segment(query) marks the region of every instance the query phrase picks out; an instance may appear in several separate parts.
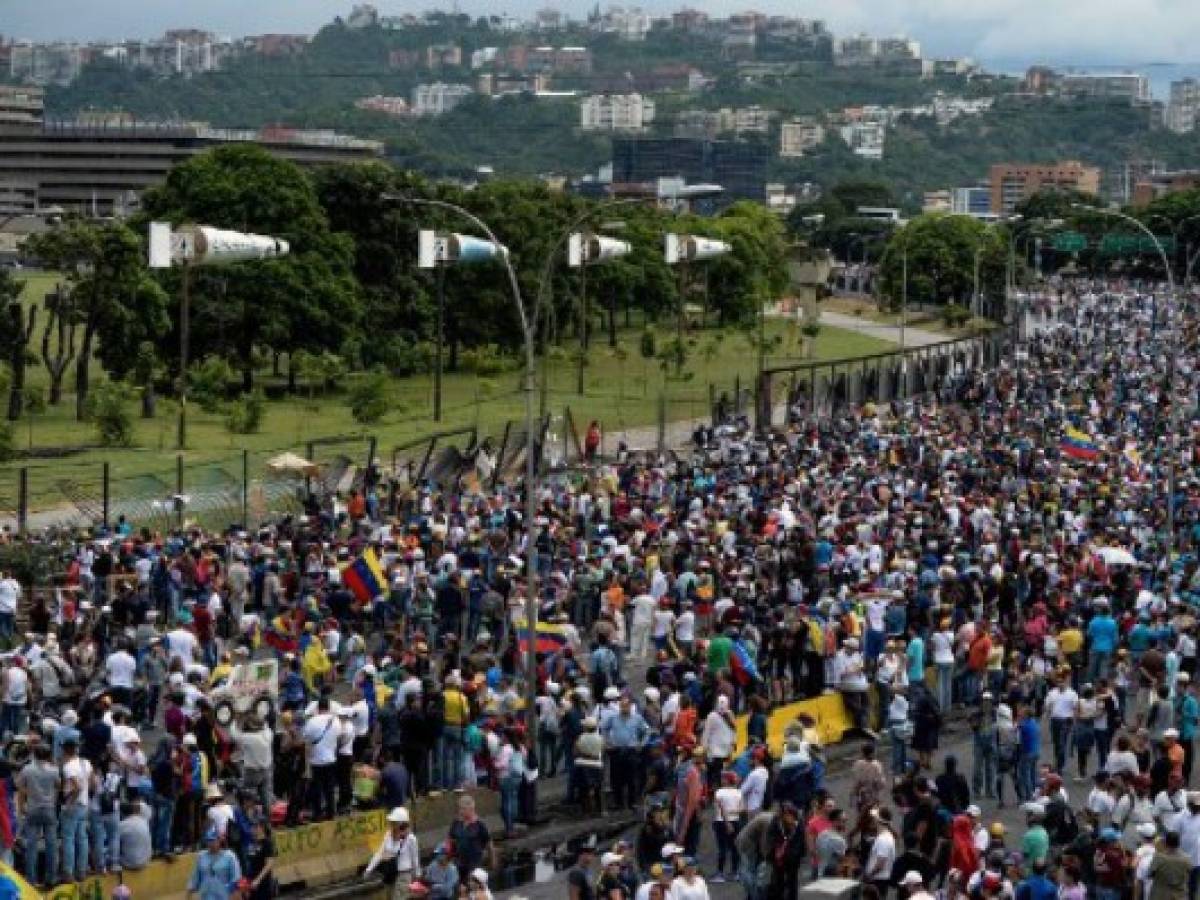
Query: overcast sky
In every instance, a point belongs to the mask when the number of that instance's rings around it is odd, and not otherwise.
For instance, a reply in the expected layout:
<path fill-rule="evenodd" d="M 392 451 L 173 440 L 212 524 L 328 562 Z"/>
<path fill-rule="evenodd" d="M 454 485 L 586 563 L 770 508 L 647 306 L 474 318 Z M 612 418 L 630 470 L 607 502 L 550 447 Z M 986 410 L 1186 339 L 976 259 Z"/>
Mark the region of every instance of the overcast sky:
<path fill-rule="evenodd" d="M 761 0 L 706 0 L 689 4 L 714 14 L 753 8 L 765 11 L 824 18 L 836 34 L 865 30 L 874 34 L 906 34 L 921 40 L 928 54 L 967 55 L 986 61 L 1024 62 L 1038 59 L 1065 64 L 1127 65 L 1153 62 L 1200 63 L 1195 39 L 1200 32 L 1200 4 L 1194 0 L 899 0 Z M 198 26 L 229 36 L 266 32 L 310 32 L 351 8 L 352 0 L 0 0 L 0 32 L 16 38 L 89 40 L 156 36 L 168 27 Z M 487 0 L 460 0 L 461 10 L 474 14 L 504 11 L 522 16 L 546 4 L 544 0 L 509 0 L 498 4 Z M 431 8 L 418 0 L 379 0 L 375 4 L 385 15 Z M 550 4 L 576 17 L 584 15 L 595 0 L 571 0 Z M 644 0 L 642 7 L 656 14 L 684 6 L 682 0 Z"/>

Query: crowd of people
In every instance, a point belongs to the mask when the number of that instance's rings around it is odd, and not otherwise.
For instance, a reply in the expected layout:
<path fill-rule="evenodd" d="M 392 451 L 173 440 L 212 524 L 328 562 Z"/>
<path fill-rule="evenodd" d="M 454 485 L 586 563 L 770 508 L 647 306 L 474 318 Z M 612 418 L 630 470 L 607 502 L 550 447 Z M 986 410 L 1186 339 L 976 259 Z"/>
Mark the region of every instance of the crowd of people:
<path fill-rule="evenodd" d="M 992 371 L 951 371 L 922 397 L 810 416 L 801 396 L 786 428 L 757 437 L 744 421 L 698 429 L 693 446 L 669 455 L 628 453 L 544 478 L 537 497 L 536 545 L 525 548 L 521 485 L 367 484 L 347 498 L 311 498 L 304 512 L 253 530 L 150 532 L 121 521 L 111 533 L 21 537 L 59 549 L 65 569 L 53 592 L 30 590 L 0 571 L 0 636 L 11 643 L 0 677 L 0 730 L 9 744 L 0 781 L 0 846 L 35 885 L 147 865 L 153 857 L 201 848 L 190 888 L 205 900 L 274 893 L 272 829 L 372 806 L 388 808 L 389 831 L 367 870 L 393 883 L 393 896 L 488 897 L 495 845 L 537 818 L 539 789 L 561 782 L 564 803 L 590 816 L 625 807 L 645 816 L 635 838 L 599 856 L 586 844 L 568 878 L 571 900 L 703 900 L 711 884 L 737 880 L 750 900 L 790 899 L 809 877 L 851 875 L 879 896 L 1082 897 L 1194 898 L 1200 875 L 1200 793 L 1189 792 L 1199 712 L 1193 591 L 1199 590 L 1200 484 L 1192 410 L 1198 358 L 1190 319 L 1177 307 L 1116 287 L 1058 292 L 1053 320 Z M 826 757 L 812 720 L 798 716 L 772 752 L 767 719 L 778 705 L 837 691 L 862 742 L 848 798 L 828 789 Z M 470 787 L 498 792 L 502 830 L 493 837 L 465 792 L 458 820 L 429 863 L 419 851 L 408 806 L 415 796 Z M 970 722 L 970 761 L 936 756 L 946 719 L 961 712 Z M 224 699 L 223 688 L 262 665 L 273 684 L 245 709 Z M 1017 841 L 981 812 L 1019 802 L 1029 827 Z M 539 628 L 525 627 L 527 559 L 537 579 Z M 530 639 L 538 657 L 531 685 L 525 664 Z"/>

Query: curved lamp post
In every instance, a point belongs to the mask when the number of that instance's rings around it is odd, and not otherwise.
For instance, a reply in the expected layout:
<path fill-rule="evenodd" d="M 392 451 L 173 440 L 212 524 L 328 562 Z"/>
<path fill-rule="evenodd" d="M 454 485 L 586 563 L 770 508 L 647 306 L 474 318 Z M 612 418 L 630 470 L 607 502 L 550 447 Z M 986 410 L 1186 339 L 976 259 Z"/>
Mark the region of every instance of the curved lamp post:
<path fill-rule="evenodd" d="M 534 397 L 536 374 L 535 341 L 535 323 L 523 301 L 519 283 L 508 252 L 502 252 L 497 255 L 506 272 L 522 331 L 524 341 L 525 361 L 524 379 L 526 443 L 525 508 L 526 625 L 527 629 L 526 716 L 530 734 L 536 734 L 537 715 L 534 702 L 537 694 L 536 663 L 536 635 L 538 615 L 538 596 L 536 574 L 536 540 L 537 468 L 534 450 Z M 385 192 L 381 200 L 439 209 L 453 213 L 470 222 L 483 233 L 496 248 L 503 246 L 489 226 L 480 218 L 463 207 L 447 201 L 411 197 Z"/>
<path fill-rule="evenodd" d="M 1175 515 L 1176 473 L 1178 446 L 1178 431 L 1181 405 L 1176 395 L 1171 401 L 1169 426 L 1167 484 L 1167 515 L 1166 560 L 1169 567 L 1174 548 L 1175 538 Z M 1137 228 L 1151 239 L 1161 258 L 1167 278 L 1169 296 L 1172 302 L 1177 302 L 1176 286 L 1169 258 L 1160 240 L 1147 225 L 1132 216 L 1119 211 L 1080 203 L 1071 203 L 1074 208 L 1119 219 Z M 1174 395 L 1179 393 L 1177 361 L 1179 348 L 1179 325 L 1177 324 L 1172 330 L 1172 348 L 1168 354 L 1168 382 Z M 1156 312 L 1153 317 L 1157 322 Z"/>

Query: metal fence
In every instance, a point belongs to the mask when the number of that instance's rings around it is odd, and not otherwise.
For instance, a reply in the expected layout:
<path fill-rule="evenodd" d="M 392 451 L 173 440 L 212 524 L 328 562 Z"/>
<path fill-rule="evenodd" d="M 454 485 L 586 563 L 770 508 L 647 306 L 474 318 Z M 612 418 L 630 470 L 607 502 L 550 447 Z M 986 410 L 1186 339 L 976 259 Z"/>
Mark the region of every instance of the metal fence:
<path fill-rule="evenodd" d="M 974 371 L 986 371 L 997 367 L 1017 338 L 1011 329 L 997 329 L 980 335 L 944 341 L 924 346 L 859 357 L 765 368 L 759 378 L 755 407 L 755 426 L 761 430 L 771 428 L 788 411 L 799 408 L 809 416 L 828 416 L 867 402 L 885 402 L 928 394 L 937 390 L 953 375 Z"/>
<path fill-rule="evenodd" d="M 783 409 L 802 403 L 820 415 L 871 399 L 880 401 L 927 392 L 949 372 L 995 364 L 1009 344 L 1009 332 L 997 333 L 864 357 L 765 368 L 756 386 L 737 378 L 725 383 L 669 380 L 631 395 L 622 384 L 615 392 L 593 387 L 583 396 L 555 391 L 545 398 L 530 435 L 519 418 L 489 428 L 473 425 L 433 432 L 392 447 L 369 434 L 336 435 L 267 450 L 242 450 L 194 455 L 147 454 L 147 462 L 132 473 L 130 463 L 37 460 L 0 469 L 0 527 L 36 530 L 114 525 L 122 518 L 137 526 L 164 529 L 189 521 L 214 529 L 239 524 L 249 527 L 300 510 L 307 494 L 343 493 L 362 485 L 370 466 L 401 483 L 429 481 L 448 486 L 476 481 L 485 489 L 522 473 L 527 452 L 534 452 L 541 470 L 578 465 L 585 456 L 585 437 L 594 411 L 603 407 L 601 457 L 613 457 L 621 444 L 633 451 L 675 449 L 690 441 L 696 427 L 754 413 L 758 427 L 769 427 Z M 318 464 L 320 474 L 307 480 L 273 472 L 267 461 L 288 450 Z M 624 410 L 639 405 L 626 422 Z"/>

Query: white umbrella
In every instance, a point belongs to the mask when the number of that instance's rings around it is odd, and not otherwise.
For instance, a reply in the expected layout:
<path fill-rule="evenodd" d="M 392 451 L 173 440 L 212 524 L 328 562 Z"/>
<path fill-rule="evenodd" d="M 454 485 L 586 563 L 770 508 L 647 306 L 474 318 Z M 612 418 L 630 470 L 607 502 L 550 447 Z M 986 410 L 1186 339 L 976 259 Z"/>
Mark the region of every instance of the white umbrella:
<path fill-rule="evenodd" d="M 1119 547 L 1103 547 L 1095 550 L 1095 555 L 1099 556 L 1108 565 L 1126 565 L 1133 566 L 1137 565 L 1137 561 L 1133 555 L 1126 549 Z"/>
<path fill-rule="evenodd" d="M 304 477 L 319 475 L 319 466 L 294 453 L 286 452 L 267 461 L 266 466 L 269 470 L 276 473 Z"/>

